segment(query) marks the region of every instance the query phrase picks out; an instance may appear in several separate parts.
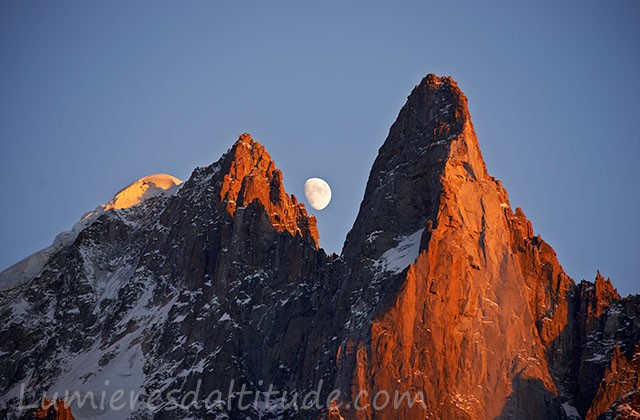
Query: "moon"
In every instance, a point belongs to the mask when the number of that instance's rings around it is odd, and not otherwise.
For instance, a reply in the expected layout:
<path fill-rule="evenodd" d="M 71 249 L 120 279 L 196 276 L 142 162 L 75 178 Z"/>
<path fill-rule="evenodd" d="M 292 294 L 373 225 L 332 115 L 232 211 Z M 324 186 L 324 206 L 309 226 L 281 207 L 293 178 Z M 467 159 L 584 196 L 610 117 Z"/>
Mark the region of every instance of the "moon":
<path fill-rule="evenodd" d="M 313 209 L 317 210 L 321 210 L 327 207 L 331 200 L 332 194 L 329 184 L 321 178 L 310 178 L 306 180 L 304 187 L 304 193 L 308 202 Z"/>

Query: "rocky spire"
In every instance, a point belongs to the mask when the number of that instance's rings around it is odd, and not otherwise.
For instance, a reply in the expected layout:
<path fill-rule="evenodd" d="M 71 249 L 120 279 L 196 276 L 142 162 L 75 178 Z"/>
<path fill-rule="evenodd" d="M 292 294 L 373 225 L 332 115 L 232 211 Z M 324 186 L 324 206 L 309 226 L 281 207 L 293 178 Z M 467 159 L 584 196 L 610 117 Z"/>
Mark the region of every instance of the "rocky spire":
<path fill-rule="evenodd" d="M 382 251 L 394 245 L 395 238 L 413 233 L 431 223 L 428 231 L 434 228 L 437 221 L 435 217 L 442 192 L 440 178 L 448 160 L 461 158 L 462 153 L 468 155 L 465 168 L 469 176 L 480 179 L 488 176 L 476 142 L 467 106 L 467 100 L 455 81 L 448 77 L 438 77 L 429 73 L 412 91 L 392 127 L 386 140 L 380 149 L 371 171 L 359 213 L 353 228 L 347 237 L 343 252 L 349 259 L 354 252 L 370 258 L 377 258 Z M 456 150 L 451 151 L 455 139 Z"/>
<path fill-rule="evenodd" d="M 560 409 L 558 403 L 546 404 L 557 391 L 545 357 L 544 345 L 555 339 L 566 324 L 567 305 L 564 299 L 571 282 L 555 259 L 555 253 L 539 238 L 533 236 L 533 229 L 521 210 L 514 214 L 502 184 L 488 175 L 468 111 L 466 98 L 451 78 L 428 75 L 413 90 L 387 137 L 373 166 L 359 214 L 345 244 L 344 258 L 349 274 L 345 281 L 346 297 L 363 288 L 362 298 L 349 301 L 354 313 L 370 310 L 358 328 L 348 334 L 357 350 L 339 361 L 338 386 L 372 394 L 383 389 L 424 390 L 427 409 L 416 407 L 400 412 L 383 412 L 382 417 L 422 418 L 427 414 L 440 418 L 483 418 L 530 416 L 544 419 Z"/>
<path fill-rule="evenodd" d="M 598 316 L 599 314 L 613 303 L 620 300 L 621 298 L 617 291 L 613 286 L 609 278 L 605 279 L 598 270 L 595 281 L 595 294 L 598 302 L 599 310 Z"/>
<path fill-rule="evenodd" d="M 252 202 L 256 201 L 264 207 L 274 227 L 279 231 L 287 231 L 293 235 L 299 235 L 311 241 L 318 247 L 318 234 L 315 217 L 307 215 L 304 203 L 299 203 L 294 195 L 288 195 L 284 188 L 282 180 L 282 172 L 276 168 L 275 164 L 263 146 L 251 138 L 250 134 L 244 132 L 219 163 L 223 177 L 219 193 L 220 199 L 225 205 L 230 215 L 235 216 L 236 210 L 245 207 Z"/>

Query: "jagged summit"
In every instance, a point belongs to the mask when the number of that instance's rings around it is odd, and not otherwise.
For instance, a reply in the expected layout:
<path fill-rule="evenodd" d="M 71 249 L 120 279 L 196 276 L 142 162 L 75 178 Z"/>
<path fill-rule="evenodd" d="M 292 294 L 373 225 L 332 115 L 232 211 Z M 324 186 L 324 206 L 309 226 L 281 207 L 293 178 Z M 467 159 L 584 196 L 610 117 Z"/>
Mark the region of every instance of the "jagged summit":
<path fill-rule="evenodd" d="M 467 99 L 454 80 L 450 77 L 439 77 L 433 74 L 429 74 L 413 89 L 393 126 L 390 131 L 390 138 L 396 137 L 414 140 L 441 141 L 461 130 L 463 125 L 470 121 Z M 389 143 L 389 137 L 385 143 Z"/>
<path fill-rule="evenodd" d="M 222 175 L 222 180 L 219 187 L 219 196 L 229 213 L 234 216 L 238 208 L 243 208 L 255 201 L 264 207 L 274 227 L 279 231 L 287 231 L 293 235 L 299 235 L 309 239 L 318 247 L 319 235 L 317 229 L 315 216 L 307 214 L 304 204 L 299 202 L 294 195 L 288 195 L 285 190 L 282 179 L 282 172 L 276 168 L 275 163 L 262 145 L 253 139 L 248 133 L 243 133 L 227 153 L 216 164 Z"/>
<path fill-rule="evenodd" d="M 430 219 L 433 228 L 437 222 L 435 215 L 442 192 L 441 178 L 446 167 L 464 165 L 463 177 L 484 178 L 488 177 L 469 114 L 467 100 L 455 81 L 450 77 L 440 77 L 429 73 L 412 91 L 393 125 L 372 167 L 358 217 L 345 243 L 343 254 L 349 254 L 352 250 L 364 250 L 366 257 L 377 258 L 381 252 L 398 243 L 398 238 L 405 237 L 425 228 Z M 354 245 L 349 245 L 354 241 L 359 241 Z"/>

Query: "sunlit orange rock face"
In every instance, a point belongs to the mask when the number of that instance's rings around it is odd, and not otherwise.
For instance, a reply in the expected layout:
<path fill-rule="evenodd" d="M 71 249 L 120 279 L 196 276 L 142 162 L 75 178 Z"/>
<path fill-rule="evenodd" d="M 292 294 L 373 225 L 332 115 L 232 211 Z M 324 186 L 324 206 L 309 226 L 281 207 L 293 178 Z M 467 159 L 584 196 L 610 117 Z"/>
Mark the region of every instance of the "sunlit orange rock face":
<path fill-rule="evenodd" d="M 594 420 L 600 418 L 604 413 L 609 414 L 610 418 L 619 418 L 623 419 L 640 418 L 640 391 L 640 381 L 638 373 L 640 370 L 640 345 L 636 349 L 635 354 L 630 361 L 622 352 L 619 347 L 616 346 L 609 365 L 601 382 L 593 402 L 589 408 L 585 417 L 588 420 Z"/>
<path fill-rule="evenodd" d="M 34 419 L 44 419 L 67 420 L 75 420 L 72 414 L 70 408 L 65 401 L 60 399 L 53 404 L 49 398 L 45 398 L 41 407 L 34 411 L 33 416 Z"/>
<path fill-rule="evenodd" d="M 423 391 L 425 406 L 358 410 L 340 409 L 345 418 L 369 419 L 418 418 L 456 419 L 497 418 L 561 418 L 561 401 L 576 390 L 563 388 L 580 376 L 574 358 L 579 359 L 575 308 L 581 301 L 573 281 L 565 274 L 553 250 L 535 232 L 520 208 L 513 212 L 503 185 L 487 173 L 467 108 L 467 100 L 453 80 L 429 75 L 414 89 L 391 131 L 374 165 L 360 213 L 345 245 L 344 255 L 353 289 L 370 288 L 372 296 L 380 295 L 378 309 L 369 313 L 370 320 L 351 332 L 349 339 L 357 342 L 355 353 L 340 352 L 337 363 L 339 384 L 350 391 L 348 402 L 364 389 L 370 396 L 382 390 Z M 371 268 L 394 240 L 422 228 L 420 252 L 414 264 L 396 276 L 381 275 Z M 604 308 L 621 299 L 613 287 L 598 274 L 593 298 L 588 309 L 589 317 L 599 318 Z M 602 408 L 589 407 L 589 413 L 607 411 L 622 391 L 613 389 L 613 398 L 599 389 L 594 405 L 603 400 Z M 617 367 L 608 369 L 605 379 L 639 372 L 628 368 L 626 358 L 618 353 Z M 374 214 L 378 208 L 398 216 L 379 221 Z M 387 191 L 395 191 L 395 203 L 384 202 Z M 373 241 L 362 241 L 374 232 L 380 232 Z M 386 281 L 394 286 L 375 286 Z M 418 156 L 412 160 L 405 159 L 410 154 Z"/>
<path fill-rule="evenodd" d="M 264 207 L 274 227 L 279 231 L 287 231 L 294 235 L 300 235 L 312 241 L 317 246 L 319 237 L 314 216 L 308 216 L 304 204 L 298 202 L 295 196 L 287 194 L 283 186 L 281 170 L 276 169 L 275 164 L 263 146 L 253 140 L 249 134 L 245 133 L 241 135 L 227 156 L 227 161 L 223 163 L 224 179 L 220 191 L 220 199 L 226 203 L 227 210 L 233 217 L 238 207 L 245 207 L 256 199 Z"/>

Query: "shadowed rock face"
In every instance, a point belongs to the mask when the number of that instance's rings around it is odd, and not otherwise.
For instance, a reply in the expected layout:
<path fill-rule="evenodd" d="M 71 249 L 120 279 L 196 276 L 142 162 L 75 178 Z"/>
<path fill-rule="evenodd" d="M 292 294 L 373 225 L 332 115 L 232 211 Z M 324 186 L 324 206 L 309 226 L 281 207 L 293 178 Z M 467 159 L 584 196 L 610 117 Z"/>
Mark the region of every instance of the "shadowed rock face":
<path fill-rule="evenodd" d="M 15 415 L 17 385 L 28 382 L 27 397 L 35 401 L 42 390 L 52 393 L 62 387 L 84 389 L 107 378 L 110 372 L 136 372 L 129 388 L 148 390 L 180 389 L 182 394 L 201 386 L 201 394 L 228 389 L 231 381 L 264 392 L 270 383 L 282 392 L 303 394 L 319 388 L 322 402 L 333 388 L 340 393 L 334 406 L 303 411 L 299 406 L 229 410 L 225 406 L 151 413 L 138 406 L 133 414 L 157 418 L 280 418 L 414 419 L 573 418 L 611 418 L 639 413 L 640 303 L 637 296 L 623 299 L 599 272 L 595 281 L 576 284 L 564 272 L 552 248 L 538 236 L 520 208 L 513 211 L 502 184 L 487 174 L 463 93 L 451 78 L 428 75 L 414 88 L 389 133 L 372 168 L 360 210 L 340 257 L 328 256 L 319 247 L 315 218 L 283 188 L 281 174 L 263 147 L 245 133 L 217 163 L 195 170 L 188 181 L 170 195 L 160 195 L 128 209 L 107 211 L 80 232 L 74 243 L 55 252 L 39 276 L 0 295 L 0 375 L 1 415 Z M 383 392 L 420 396 L 417 403 L 384 406 L 372 397 Z M 359 411 L 352 404 L 364 390 L 367 396 L 359 398 Z"/>
<path fill-rule="evenodd" d="M 21 381 L 26 381 L 27 401 L 37 401 L 41 392 L 51 393 L 68 388 L 82 392 L 99 390 L 105 380 L 123 385 L 125 391 L 177 389 L 183 394 L 200 386 L 203 399 L 213 390 L 228 391 L 231 380 L 252 390 L 271 383 L 279 390 L 301 389 L 321 377 L 313 357 L 318 341 L 329 341 L 320 330 L 320 338 L 311 339 L 311 326 L 323 308 L 320 297 L 326 271 L 330 270 L 330 259 L 318 248 L 315 218 L 307 215 L 303 205 L 284 192 L 281 174 L 263 147 L 244 134 L 218 162 L 197 170 L 172 196 L 158 196 L 126 209 L 106 212 L 79 233 L 74 243 L 54 254 L 42 273 L 34 280 L 2 294 L 0 312 L 5 323 L 0 328 L 2 362 L 0 366 L 0 392 L 7 404 L 0 404 L 0 417 L 12 416 Z M 154 418 L 202 417 L 207 410 L 161 411 Z M 82 412 L 72 405 L 72 410 L 83 417 L 104 414 L 98 411 Z M 130 413 L 115 413 L 125 419 Z"/>

